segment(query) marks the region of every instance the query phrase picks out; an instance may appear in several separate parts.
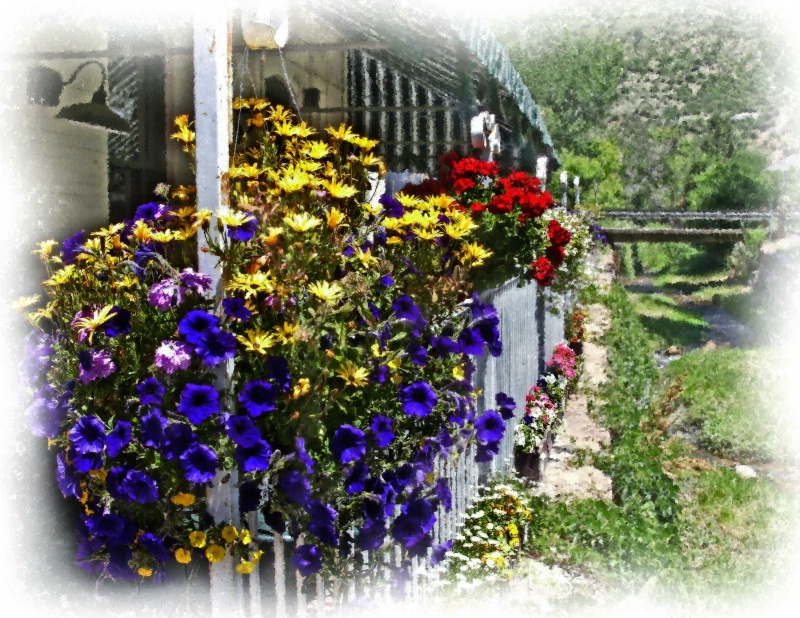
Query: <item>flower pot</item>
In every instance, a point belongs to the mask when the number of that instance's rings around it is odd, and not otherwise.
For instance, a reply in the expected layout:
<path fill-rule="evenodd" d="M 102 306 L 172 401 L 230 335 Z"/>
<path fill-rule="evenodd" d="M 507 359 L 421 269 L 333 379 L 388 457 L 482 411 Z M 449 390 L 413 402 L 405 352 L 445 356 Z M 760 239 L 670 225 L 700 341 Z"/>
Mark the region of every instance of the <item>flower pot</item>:
<path fill-rule="evenodd" d="M 583 352 L 583 341 L 570 341 L 567 346 L 577 355 L 581 355 Z"/>
<path fill-rule="evenodd" d="M 534 481 L 542 481 L 553 443 L 553 436 L 551 430 L 546 431 L 539 450 L 532 452 L 515 453 L 514 457 L 515 469 L 518 476 Z"/>

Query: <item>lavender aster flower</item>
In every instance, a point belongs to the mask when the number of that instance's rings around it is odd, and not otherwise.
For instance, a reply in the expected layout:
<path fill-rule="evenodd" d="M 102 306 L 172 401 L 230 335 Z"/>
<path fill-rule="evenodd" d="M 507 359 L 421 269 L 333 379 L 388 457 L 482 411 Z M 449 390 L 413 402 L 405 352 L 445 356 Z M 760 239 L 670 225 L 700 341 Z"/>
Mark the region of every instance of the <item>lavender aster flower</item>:
<path fill-rule="evenodd" d="M 180 458 L 180 462 L 185 472 L 186 477 L 188 481 L 196 483 L 209 483 L 214 477 L 219 464 L 216 454 L 211 448 L 198 442 L 186 450 Z"/>
<path fill-rule="evenodd" d="M 304 577 L 308 577 L 320 571 L 322 567 L 322 554 L 320 549 L 314 545 L 305 544 L 297 547 L 292 557 L 292 566 Z"/>
<path fill-rule="evenodd" d="M 177 407 L 178 412 L 185 415 L 193 425 L 199 425 L 204 420 L 210 416 L 219 412 L 220 410 L 219 394 L 213 386 L 187 383 L 180 395 L 180 400 Z"/>
<path fill-rule="evenodd" d="M 363 431 L 348 424 L 339 427 L 335 432 L 333 437 L 330 442 L 330 448 L 332 453 L 339 463 L 344 464 L 362 459 L 366 452 L 366 437 Z"/>
<path fill-rule="evenodd" d="M 425 381 L 419 380 L 400 390 L 399 397 L 403 411 L 410 416 L 416 416 L 423 417 L 429 415 L 438 401 L 438 397 L 430 385 Z"/>
<path fill-rule="evenodd" d="M 180 273 L 179 278 L 180 286 L 193 291 L 199 294 L 203 294 L 210 291 L 212 287 L 212 282 L 211 277 L 205 274 L 196 272 L 191 268 L 186 268 Z"/>
<path fill-rule="evenodd" d="M 160 311 L 165 313 L 182 300 L 179 296 L 178 289 L 173 279 L 169 278 L 152 284 L 148 293 L 148 303 Z"/>
<path fill-rule="evenodd" d="M 191 361 L 191 346 L 178 341 L 164 340 L 155 352 L 155 366 L 165 371 L 166 373 L 171 374 L 180 369 L 184 370 L 188 368 Z"/>
<path fill-rule="evenodd" d="M 393 420 L 383 415 L 377 415 L 374 419 L 371 427 L 374 437 L 376 445 L 380 448 L 385 448 L 396 438 L 392 430 Z"/>
<path fill-rule="evenodd" d="M 104 378 L 108 376 L 116 370 L 116 366 L 112 359 L 109 351 L 104 350 L 92 351 L 88 359 L 84 353 L 83 357 L 79 354 L 80 363 L 78 380 L 83 384 L 87 384 L 95 379 Z"/>

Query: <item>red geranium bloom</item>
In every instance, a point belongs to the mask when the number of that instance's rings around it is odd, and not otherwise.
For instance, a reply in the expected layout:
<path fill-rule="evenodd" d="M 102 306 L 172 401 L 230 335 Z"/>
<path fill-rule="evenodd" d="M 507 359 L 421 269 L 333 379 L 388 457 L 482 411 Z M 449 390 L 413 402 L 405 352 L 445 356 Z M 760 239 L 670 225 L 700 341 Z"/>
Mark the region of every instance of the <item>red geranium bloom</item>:
<path fill-rule="evenodd" d="M 551 220 L 549 223 L 548 232 L 548 236 L 552 244 L 561 247 L 567 245 L 571 240 L 572 236 L 568 229 L 563 228 L 557 220 Z"/>
<path fill-rule="evenodd" d="M 473 213 L 481 213 L 486 209 L 485 205 L 479 202 L 475 202 L 471 204 L 470 208 Z"/>
<path fill-rule="evenodd" d="M 458 178 L 455 182 L 453 186 L 455 193 L 460 195 L 470 189 L 475 188 L 475 182 L 468 178 Z"/>
<path fill-rule="evenodd" d="M 487 206 L 488 210 L 494 214 L 510 213 L 513 209 L 513 201 L 511 196 L 507 193 L 505 194 L 493 196 L 488 205 Z"/>
<path fill-rule="evenodd" d="M 551 285 L 555 276 L 555 267 L 547 258 L 543 256 L 531 264 L 533 269 L 532 274 L 532 278 L 536 280 L 541 287 L 547 287 Z"/>
<path fill-rule="evenodd" d="M 546 250 L 545 255 L 550 262 L 556 267 L 560 266 L 563 262 L 565 257 L 565 253 L 563 247 L 556 245 L 549 245 Z"/>

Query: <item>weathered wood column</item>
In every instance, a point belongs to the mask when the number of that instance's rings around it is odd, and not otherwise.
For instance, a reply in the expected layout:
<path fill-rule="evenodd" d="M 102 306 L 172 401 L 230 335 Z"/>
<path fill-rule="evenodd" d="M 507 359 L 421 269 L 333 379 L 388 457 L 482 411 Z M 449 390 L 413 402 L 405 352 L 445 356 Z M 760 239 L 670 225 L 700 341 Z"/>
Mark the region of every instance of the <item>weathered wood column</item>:
<path fill-rule="evenodd" d="M 207 5 L 197 11 L 194 18 L 194 86 L 195 106 L 197 207 L 215 212 L 230 205 L 227 178 L 231 137 L 231 109 L 232 87 L 231 52 L 231 25 L 226 1 Z M 235 577 L 233 561 L 229 555 L 224 560 L 210 565 L 210 592 L 212 617 L 217 618 L 241 615 L 241 580 Z M 208 510 L 217 522 L 230 522 L 238 526 L 238 493 L 233 487 L 236 481 L 236 471 L 219 470 L 207 494 Z M 204 237 L 199 234 L 199 270 L 211 276 L 217 296 L 221 296 L 221 274 L 217 259 L 204 251 L 206 244 Z M 230 383 L 232 364 L 226 364 L 218 373 L 218 388 L 225 390 Z M 217 235 L 216 226 L 212 225 L 209 233 Z"/>

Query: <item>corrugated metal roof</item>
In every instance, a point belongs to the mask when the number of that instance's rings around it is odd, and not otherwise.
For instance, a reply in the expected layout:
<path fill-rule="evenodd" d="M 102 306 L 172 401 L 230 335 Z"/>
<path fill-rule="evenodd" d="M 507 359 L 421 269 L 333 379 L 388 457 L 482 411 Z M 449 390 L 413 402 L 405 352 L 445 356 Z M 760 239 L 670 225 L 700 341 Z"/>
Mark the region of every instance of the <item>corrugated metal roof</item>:
<path fill-rule="evenodd" d="M 558 158 L 551 138 L 539 109 L 506 52 L 484 22 L 449 11 L 421 10 L 419 5 L 397 2 L 387 4 L 366 0 L 301 0 L 292 4 L 291 36 L 311 44 L 320 39 L 321 30 L 341 41 L 354 41 L 371 45 L 370 54 L 392 66 L 415 81 L 452 100 L 470 114 L 477 111 L 476 84 L 481 86 L 487 104 L 500 120 L 522 134 L 514 137 L 532 142 L 538 152 L 548 154 L 558 166 Z M 497 110 L 490 102 L 493 95 L 508 100 Z"/>

